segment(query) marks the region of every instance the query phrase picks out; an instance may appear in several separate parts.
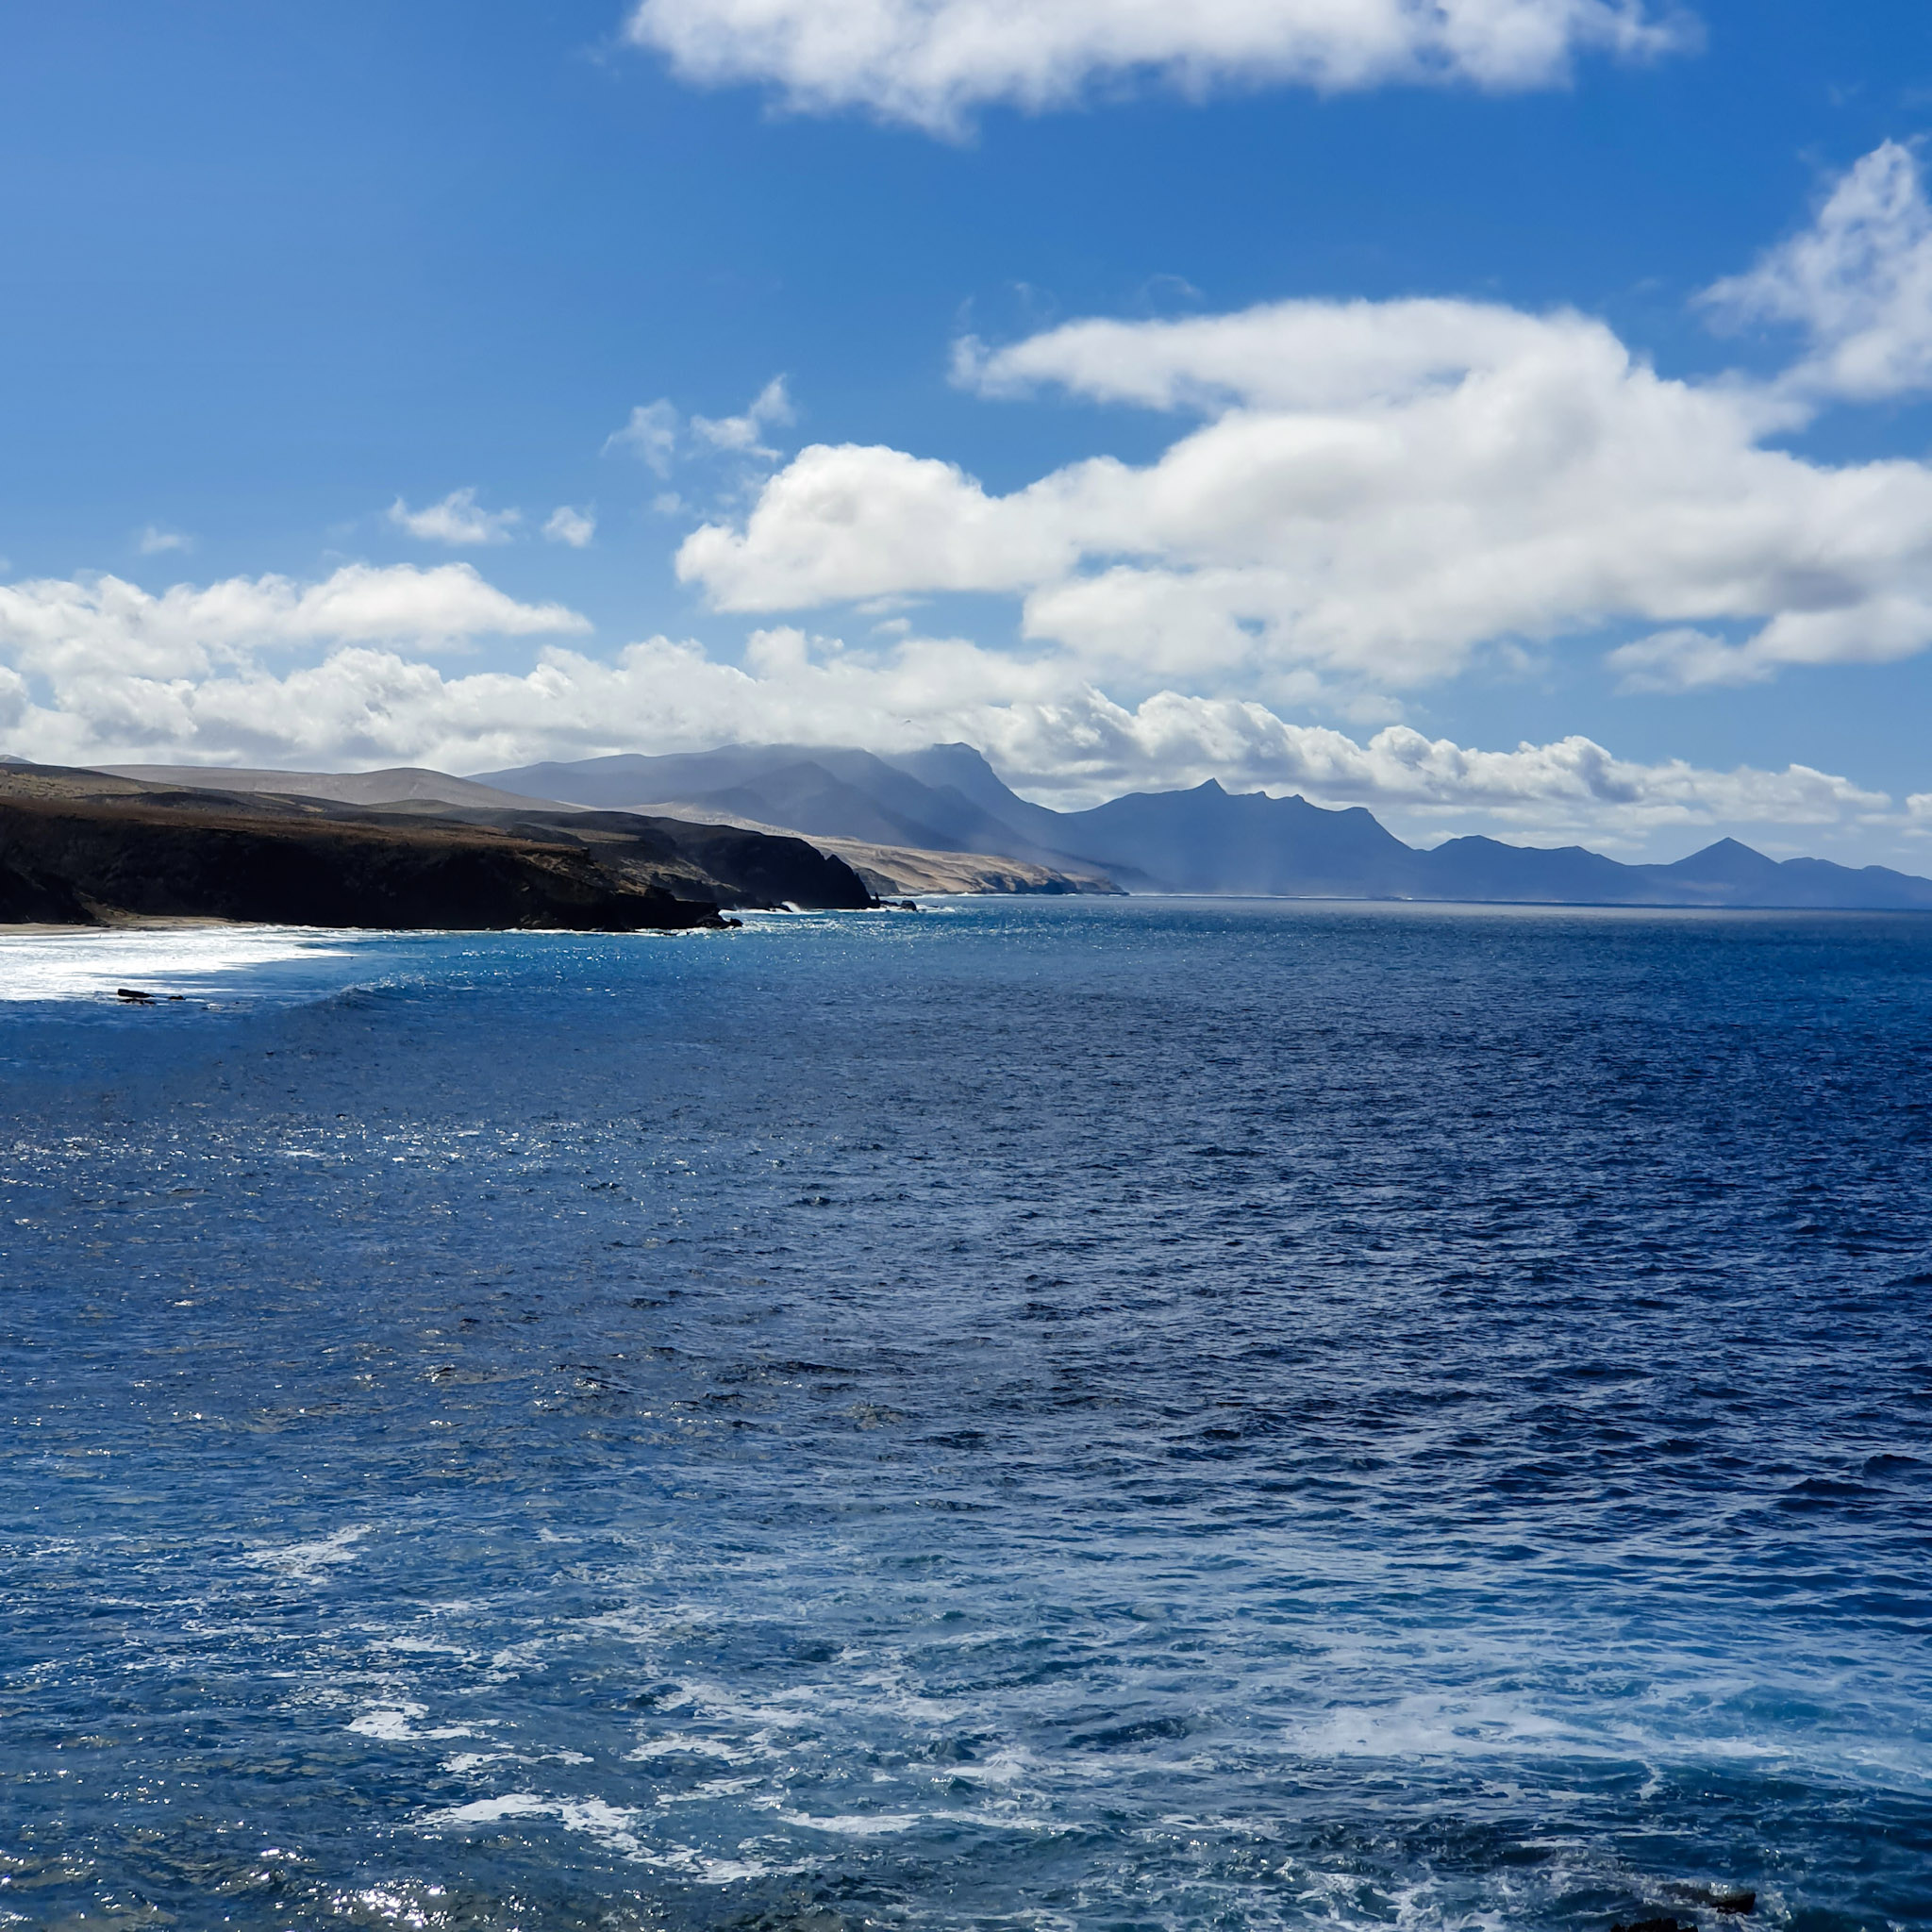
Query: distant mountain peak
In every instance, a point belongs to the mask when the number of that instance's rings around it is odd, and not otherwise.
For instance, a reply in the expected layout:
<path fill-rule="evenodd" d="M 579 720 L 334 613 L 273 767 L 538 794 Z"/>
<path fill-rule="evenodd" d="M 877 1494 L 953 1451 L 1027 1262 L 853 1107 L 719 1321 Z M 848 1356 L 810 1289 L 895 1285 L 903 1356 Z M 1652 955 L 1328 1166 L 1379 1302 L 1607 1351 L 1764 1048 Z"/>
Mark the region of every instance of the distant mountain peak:
<path fill-rule="evenodd" d="M 480 781 L 519 792 L 609 809 L 675 799 L 803 834 L 1018 859 L 1074 873 L 1100 871 L 1129 890 L 1214 895 L 1590 906 L 1932 908 L 1932 881 L 1871 868 L 1861 873 L 1824 860 L 1776 861 L 1728 836 L 1672 865 L 1628 864 L 1575 845 L 1555 848 L 1512 845 L 1479 834 L 1451 839 L 1426 852 L 1402 842 L 1364 806 L 1339 808 L 1257 791 L 1231 792 L 1217 776 L 1182 790 L 1132 792 L 1083 810 L 1059 812 L 1016 795 L 976 747 L 958 742 L 879 755 L 858 747 L 734 744 L 697 754 L 616 757 L 477 774 Z"/>

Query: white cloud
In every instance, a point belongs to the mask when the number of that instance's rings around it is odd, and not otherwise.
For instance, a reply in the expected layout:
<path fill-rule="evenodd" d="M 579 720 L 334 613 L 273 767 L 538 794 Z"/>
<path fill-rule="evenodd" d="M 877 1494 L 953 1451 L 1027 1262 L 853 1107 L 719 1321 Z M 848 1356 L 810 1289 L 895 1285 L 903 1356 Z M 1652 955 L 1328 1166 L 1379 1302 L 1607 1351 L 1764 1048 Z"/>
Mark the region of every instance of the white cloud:
<path fill-rule="evenodd" d="M 628 449 L 661 477 L 669 474 L 676 450 L 679 418 L 676 409 L 668 400 L 660 399 L 650 404 L 634 407 L 626 423 L 606 440 L 604 450 Z"/>
<path fill-rule="evenodd" d="M 1874 596 L 1844 609 L 1797 609 L 1781 614 L 1746 641 L 1736 645 L 1696 628 L 1680 626 L 1612 649 L 1605 661 L 1624 675 L 1620 685 L 1624 691 L 1674 691 L 1764 683 L 1787 666 L 1883 662 L 1918 654 L 1928 643 L 1924 595 L 1916 590 L 1907 594 Z"/>
<path fill-rule="evenodd" d="M 168 530 L 154 525 L 147 525 L 138 535 L 137 547 L 141 555 L 151 556 L 173 552 L 187 552 L 193 548 L 194 539 L 184 533 Z"/>
<path fill-rule="evenodd" d="M 680 457 L 693 451 L 750 457 L 764 461 L 776 461 L 779 453 L 762 442 L 767 428 L 791 424 L 796 416 L 782 375 L 769 381 L 741 413 L 714 419 L 693 414 L 686 424 L 674 405 L 665 398 L 633 408 L 626 423 L 605 441 L 604 451 L 625 450 L 640 458 L 659 478 L 668 478 Z M 683 508 L 680 496 L 667 491 L 658 494 L 652 507 L 661 514 L 675 514 Z"/>
<path fill-rule="evenodd" d="M 1632 677 L 1677 684 L 1762 677 L 1784 664 L 1895 659 L 1932 644 L 1932 469 L 1907 459 L 1832 467 L 1767 445 L 1806 420 L 1804 407 L 1777 387 L 1664 379 L 1594 320 L 1448 300 L 1379 303 L 1291 302 L 1181 322 L 1076 322 L 998 351 L 961 344 L 958 378 L 991 396 L 1023 396 L 1049 383 L 1084 399 L 1184 413 L 1175 441 L 1144 467 L 1103 457 L 1069 465 L 1007 495 L 994 495 L 955 465 L 884 446 L 811 445 L 767 481 L 741 523 L 701 526 L 681 546 L 677 568 L 722 609 L 783 612 L 858 600 L 970 590 L 1019 597 L 1024 636 L 1062 646 L 1105 679 L 1283 694 L 1311 673 L 1335 690 L 1416 688 L 1491 656 L 1617 630 L 1664 632 L 1619 658 Z"/>
<path fill-rule="evenodd" d="M 784 375 L 774 377 L 741 415 L 717 419 L 693 416 L 691 423 L 691 434 L 716 451 L 752 455 L 766 459 L 775 459 L 778 452 L 762 446 L 760 438 L 768 425 L 783 426 L 794 422 L 794 410 L 788 394 Z"/>
<path fill-rule="evenodd" d="M 391 523 L 421 540 L 435 541 L 456 547 L 477 546 L 508 542 L 522 515 L 516 508 L 490 512 L 476 505 L 477 491 L 473 486 L 455 491 L 440 502 L 413 512 L 399 496 L 386 513 Z"/>
<path fill-rule="evenodd" d="M 1017 399 L 1051 383 L 1087 400 L 1211 416 L 1236 406 L 1306 411 L 1343 410 L 1445 391 L 1474 373 L 1498 373 L 1554 353 L 1568 362 L 1607 355 L 1618 370 L 1628 358 L 1599 325 L 1568 310 L 1543 315 L 1457 300 L 1416 299 L 1384 303 L 1304 301 L 1264 305 L 1233 313 L 1149 323 L 1097 319 L 1074 322 L 993 352 L 971 336 L 955 344 L 954 381 L 989 396 Z"/>
<path fill-rule="evenodd" d="M 1743 768 L 1723 773 L 1677 760 L 1647 765 L 1621 758 L 1583 735 L 1502 751 L 1469 749 L 1395 724 L 1361 741 L 1333 728 L 1289 723 L 1259 704 L 1158 692 L 1130 710 L 1089 689 L 1072 704 L 1011 706 L 987 734 L 1009 780 L 1052 802 L 1082 803 L 1126 789 L 1191 785 L 1215 776 L 1232 788 L 1298 792 L 1327 804 L 1360 804 L 1416 827 L 1449 821 L 1543 840 L 1580 835 L 1617 844 L 1665 829 L 1724 824 L 1826 826 L 1889 812 L 1888 795 L 1799 764 L 1778 772 Z"/>
<path fill-rule="evenodd" d="M 586 619 L 559 605 L 523 605 L 489 584 L 465 563 L 434 567 L 346 565 L 321 582 L 302 584 L 285 577 L 233 578 L 204 587 L 179 584 L 157 595 L 114 575 L 30 580 L 0 588 L 0 660 L 74 698 L 91 691 L 118 692 L 133 705 L 141 690 L 189 684 L 229 665 L 251 664 L 259 653 L 344 643 L 402 642 L 424 648 L 482 635 L 518 636 L 580 633 L 590 628 Z"/>
<path fill-rule="evenodd" d="M 1902 144 L 1889 141 L 1837 180 L 1810 227 L 1767 253 L 1749 273 L 1721 281 L 1706 291 L 1704 301 L 1721 321 L 1786 323 L 1799 326 L 1810 340 L 1810 352 L 1785 378 L 1793 391 L 1866 401 L 1932 390 L 1932 214 L 1915 156 Z"/>
<path fill-rule="evenodd" d="M 1071 571 L 1079 559 L 1079 541 L 1040 498 L 993 500 L 954 465 L 881 447 L 812 445 L 763 487 L 743 530 L 708 525 L 688 538 L 677 554 L 679 576 L 703 584 L 720 608 L 748 610 L 805 608 L 841 600 L 941 590 L 1021 591 Z"/>
<path fill-rule="evenodd" d="M 587 509 L 581 510 L 567 504 L 556 508 L 543 525 L 543 534 L 548 540 L 579 549 L 587 547 L 593 541 L 596 525 L 594 513 Z"/>
<path fill-rule="evenodd" d="M 1148 0 L 1055 0 L 1051 6 L 1010 0 L 641 0 L 627 25 L 631 42 L 665 54 L 679 75 L 697 84 L 769 83 L 796 109 L 824 112 L 855 108 L 943 135 L 959 135 L 978 109 L 998 102 L 1038 112 L 1148 79 L 1198 98 L 1218 91 L 1288 83 L 1338 92 L 1391 83 L 1465 83 L 1498 92 L 1563 84 L 1577 53 L 1602 52 L 1641 59 L 1690 45 L 1695 30 L 1674 8 L 1656 12 L 1641 0 L 1200 0 L 1182 8 Z"/>
<path fill-rule="evenodd" d="M 652 638 L 603 660 L 552 645 L 528 669 L 448 675 L 407 647 L 358 641 L 408 634 L 434 589 L 367 572 L 361 580 L 302 588 L 264 579 L 153 597 L 112 579 L 0 588 L 0 748 L 41 760 L 82 763 L 170 758 L 331 766 L 412 762 L 460 771 L 635 749 L 694 750 L 734 741 L 869 744 L 886 750 L 958 739 L 979 744 L 1020 789 L 1049 803 L 1074 807 L 1130 789 L 1166 789 L 1217 777 L 1234 789 L 1294 790 L 1326 804 L 1364 803 L 1411 836 L 1478 827 L 1534 841 L 1575 838 L 1629 847 L 1655 836 L 1700 838 L 1712 827 L 1812 828 L 1806 837 L 1916 823 L 1882 794 L 1812 769 L 1711 771 L 1679 761 L 1636 764 L 1582 737 L 1499 751 L 1470 749 L 1394 724 L 1366 739 L 1286 720 L 1258 703 L 1159 691 L 1130 708 L 1108 698 L 1062 656 L 1018 658 L 959 641 L 912 637 L 863 651 L 784 626 L 753 633 L 742 668 L 715 661 L 699 645 Z M 495 627 L 533 632 L 582 626 L 569 612 L 517 606 L 458 566 L 419 576 L 443 579 L 441 624 L 485 625 L 479 592 Z M 277 668 L 268 660 L 308 641 L 321 646 L 313 660 Z"/>
<path fill-rule="evenodd" d="M 1747 652 L 1708 632 L 1690 626 L 1675 626 L 1632 641 L 1608 652 L 1606 661 L 1623 675 L 1619 688 L 1624 692 L 1674 691 L 1762 682 L 1772 675 L 1774 666 L 1754 660 Z"/>

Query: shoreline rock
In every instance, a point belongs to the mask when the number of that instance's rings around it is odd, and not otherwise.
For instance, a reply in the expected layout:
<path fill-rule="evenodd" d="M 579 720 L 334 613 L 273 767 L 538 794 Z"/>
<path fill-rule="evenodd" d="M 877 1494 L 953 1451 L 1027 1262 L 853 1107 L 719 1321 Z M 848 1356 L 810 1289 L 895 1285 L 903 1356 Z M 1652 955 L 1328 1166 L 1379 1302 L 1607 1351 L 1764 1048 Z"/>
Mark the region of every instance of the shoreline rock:
<path fill-rule="evenodd" d="M 276 794 L 245 794 L 152 784 L 58 768 L 12 765 L 0 772 L 0 924 L 75 927 L 167 918 L 198 918 L 327 927 L 620 931 L 727 929 L 724 906 L 756 907 L 807 894 L 835 906 L 870 907 L 872 895 L 850 869 L 799 841 L 711 827 L 681 827 L 617 814 L 525 814 L 445 808 L 440 812 L 385 810 Z"/>

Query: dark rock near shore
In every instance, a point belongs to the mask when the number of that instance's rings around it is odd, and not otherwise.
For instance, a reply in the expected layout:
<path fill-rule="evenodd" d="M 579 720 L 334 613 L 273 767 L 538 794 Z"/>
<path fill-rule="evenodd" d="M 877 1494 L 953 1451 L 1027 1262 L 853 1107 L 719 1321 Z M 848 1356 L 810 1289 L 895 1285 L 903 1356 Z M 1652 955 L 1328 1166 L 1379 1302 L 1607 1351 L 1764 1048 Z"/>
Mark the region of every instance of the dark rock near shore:
<path fill-rule="evenodd" d="M 871 897 L 852 871 L 799 841 L 607 814 L 525 814 L 444 808 L 410 811 L 346 806 L 339 802 L 159 785 L 58 768 L 13 765 L 0 773 L 0 923 L 99 924 L 128 917 L 195 917 L 341 927 L 535 928 L 625 931 L 724 927 L 720 907 L 779 904 L 869 906 Z"/>
<path fill-rule="evenodd" d="M 1679 1885 L 1667 1889 L 1674 1895 L 1721 1914 L 1741 1916 L 1755 1913 L 1757 1893 L 1750 1890 L 1723 1890 L 1698 1886 Z M 1611 1932 L 1696 1932 L 1695 1923 L 1681 1921 L 1674 1915 L 1664 1914 L 1629 1922 L 1619 1922 L 1611 1926 Z"/>
<path fill-rule="evenodd" d="M 56 875 L 49 875 L 30 865 L 18 865 L 0 860 L 0 924 L 92 924 L 92 916 L 70 881 Z"/>
<path fill-rule="evenodd" d="M 619 811 L 551 810 L 535 802 L 522 809 L 416 805 L 381 808 L 382 815 L 413 818 L 425 815 L 575 846 L 593 856 L 606 869 L 639 881 L 663 882 L 681 895 L 730 908 L 769 908 L 792 904 L 818 909 L 861 909 L 875 904 L 870 890 L 850 866 L 798 837 L 751 831 L 732 826 Z"/>
<path fill-rule="evenodd" d="M 1701 1886 L 1680 1885 L 1672 1889 L 1674 1895 L 1722 1914 L 1743 1916 L 1754 1913 L 1757 1902 L 1756 1890 L 1742 1889 L 1723 1890 Z"/>

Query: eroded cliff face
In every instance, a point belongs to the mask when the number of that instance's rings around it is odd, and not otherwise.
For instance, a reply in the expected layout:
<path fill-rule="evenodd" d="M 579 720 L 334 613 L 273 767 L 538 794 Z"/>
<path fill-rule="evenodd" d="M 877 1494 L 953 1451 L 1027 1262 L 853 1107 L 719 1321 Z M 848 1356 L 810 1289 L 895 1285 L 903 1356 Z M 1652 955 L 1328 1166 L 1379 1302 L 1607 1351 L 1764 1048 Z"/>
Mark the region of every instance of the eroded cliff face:
<path fill-rule="evenodd" d="M 815 908 L 858 910 L 874 903 L 870 890 L 851 864 L 793 835 L 680 820 L 660 814 L 546 809 L 538 804 L 516 809 L 408 806 L 401 808 L 413 817 L 429 810 L 441 818 L 581 848 L 608 871 L 635 882 L 661 884 L 678 895 L 708 900 L 728 908 L 768 908 L 791 904 Z"/>
<path fill-rule="evenodd" d="M 672 930 L 726 924 L 720 907 L 785 903 L 865 906 L 871 897 L 855 874 L 799 841 L 738 835 L 712 868 L 681 848 L 671 824 L 597 813 L 597 827 L 486 822 L 503 815 L 400 813 L 317 800 L 153 785 L 57 768 L 12 766 L 0 771 L 0 923 L 98 924 L 129 917 L 199 917 L 328 926 Z"/>
<path fill-rule="evenodd" d="M 116 806 L 0 801 L 0 917 L 93 923 L 118 916 L 194 916 L 308 925 L 451 928 L 518 927 L 601 930 L 674 929 L 723 923 L 715 904 L 678 899 L 662 888 L 615 881 L 585 853 L 463 827 L 378 826 L 264 819 Z"/>

